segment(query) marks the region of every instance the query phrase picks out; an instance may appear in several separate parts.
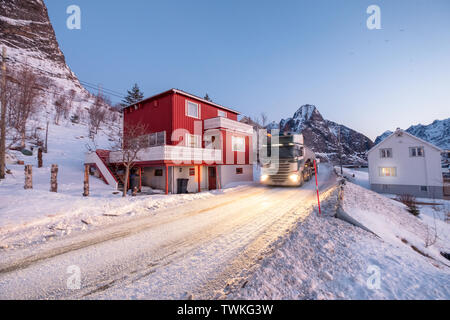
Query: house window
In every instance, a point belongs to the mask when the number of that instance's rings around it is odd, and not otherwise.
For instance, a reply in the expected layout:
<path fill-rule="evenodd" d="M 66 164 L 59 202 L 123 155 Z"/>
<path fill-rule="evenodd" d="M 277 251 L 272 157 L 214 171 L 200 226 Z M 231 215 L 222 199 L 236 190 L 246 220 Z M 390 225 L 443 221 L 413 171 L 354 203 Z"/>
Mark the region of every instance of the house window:
<path fill-rule="evenodd" d="M 243 168 L 236 168 L 236 174 L 243 174 Z"/>
<path fill-rule="evenodd" d="M 380 157 L 383 158 L 392 158 L 392 150 L 391 148 L 387 148 L 385 149 L 381 149 L 380 152 Z"/>
<path fill-rule="evenodd" d="M 156 169 L 155 172 L 155 176 L 157 176 L 162 177 L 163 175 L 163 170 L 161 169 Z"/>
<path fill-rule="evenodd" d="M 379 175 L 382 177 L 395 177 L 396 175 L 396 168 L 394 167 L 380 167 L 379 170 Z"/>
<path fill-rule="evenodd" d="M 422 147 L 409 147 L 410 157 L 424 157 L 424 148 Z"/>
<path fill-rule="evenodd" d="M 187 134 L 186 137 L 186 145 L 187 147 L 196 148 L 201 148 L 201 137 L 202 136 L 198 135 Z"/>
<path fill-rule="evenodd" d="M 421 191 L 426 192 L 428 191 L 428 187 L 426 186 L 421 186 L 420 189 Z"/>
<path fill-rule="evenodd" d="M 245 139 L 242 137 L 234 137 L 233 135 L 232 140 L 232 151 L 243 152 L 245 152 Z"/>
<path fill-rule="evenodd" d="M 195 118 L 200 118 L 199 113 L 199 104 L 193 102 L 187 101 L 187 116 Z"/>
<path fill-rule="evenodd" d="M 191 176 L 195 176 L 195 168 L 190 168 L 189 171 L 189 175 Z"/>
<path fill-rule="evenodd" d="M 226 118 L 227 117 L 227 113 L 225 111 L 219 110 L 218 111 L 218 116 L 221 117 L 225 117 Z"/>
<path fill-rule="evenodd" d="M 164 131 L 160 132 L 158 132 L 149 134 L 148 137 L 148 143 L 149 147 L 159 146 L 167 144 L 166 143 L 166 132 Z"/>

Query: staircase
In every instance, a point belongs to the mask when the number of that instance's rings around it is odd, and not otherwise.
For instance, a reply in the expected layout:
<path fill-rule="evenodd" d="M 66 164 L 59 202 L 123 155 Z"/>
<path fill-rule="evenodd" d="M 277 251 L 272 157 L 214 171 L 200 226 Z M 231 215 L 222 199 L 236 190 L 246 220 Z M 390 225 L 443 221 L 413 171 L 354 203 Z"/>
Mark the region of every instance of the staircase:
<path fill-rule="evenodd" d="M 104 150 L 100 149 L 95 151 L 101 160 L 105 165 L 110 172 L 112 176 L 113 176 L 117 183 L 118 187 L 119 190 L 123 190 L 124 184 L 124 175 L 121 175 L 117 173 L 117 172 L 119 168 L 117 165 L 113 165 L 109 163 L 109 157 L 110 151 L 108 150 Z"/>

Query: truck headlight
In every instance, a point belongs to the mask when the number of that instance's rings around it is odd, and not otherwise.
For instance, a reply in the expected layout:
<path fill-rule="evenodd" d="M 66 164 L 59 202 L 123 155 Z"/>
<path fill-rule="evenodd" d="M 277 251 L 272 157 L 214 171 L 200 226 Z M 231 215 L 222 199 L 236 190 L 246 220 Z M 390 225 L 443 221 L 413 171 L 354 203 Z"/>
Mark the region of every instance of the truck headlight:
<path fill-rule="evenodd" d="M 296 182 L 298 182 L 300 177 L 299 176 L 298 174 L 291 174 L 289 177 L 290 180 L 295 183 Z"/>
<path fill-rule="evenodd" d="M 267 175 L 262 175 L 260 179 L 262 183 L 263 182 L 264 182 L 268 180 L 269 176 Z"/>

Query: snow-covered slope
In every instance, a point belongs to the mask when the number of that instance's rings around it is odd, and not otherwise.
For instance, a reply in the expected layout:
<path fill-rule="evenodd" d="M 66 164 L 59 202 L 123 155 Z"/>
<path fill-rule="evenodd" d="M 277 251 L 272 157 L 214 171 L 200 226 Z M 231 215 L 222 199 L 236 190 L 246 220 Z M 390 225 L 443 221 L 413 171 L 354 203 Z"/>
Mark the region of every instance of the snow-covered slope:
<path fill-rule="evenodd" d="M 440 148 L 445 150 L 450 148 L 450 118 L 442 120 L 436 120 L 432 123 L 428 125 L 424 125 L 420 124 L 411 126 L 406 130 L 407 132 Z M 387 131 L 375 139 L 375 145 L 379 143 L 392 133 L 392 131 Z"/>
<path fill-rule="evenodd" d="M 59 97 L 73 90 L 76 96 L 74 100 L 83 103 L 83 107 L 89 108 L 93 101 L 89 93 L 80 83 L 76 76 L 66 64 L 64 55 L 60 49 L 43 0 L 0 0 L 0 47 L 7 47 L 7 68 L 8 76 L 14 78 L 14 73 L 25 67 L 29 68 L 39 76 L 48 80 L 40 90 L 40 97 L 43 102 L 39 110 L 41 114 L 53 114 L 53 101 Z"/>
<path fill-rule="evenodd" d="M 344 188 L 343 209 L 359 219 L 368 227 L 378 232 L 378 237 L 369 232 L 333 217 L 335 209 L 334 201 L 324 201 L 322 209 L 322 216 L 313 213 L 290 234 L 281 240 L 273 255 L 262 260 L 257 271 L 244 279 L 239 279 L 227 296 L 228 299 L 420 299 L 450 299 L 450 268 L 448 262 L 436 250 L 448 247 L 449 226 L 443 222 L 439 240 L 436 244 L 427 248 L 424 247 L 429 229 L 421 219 L 413 216 L 406 211 L 401 204 L 351 183 L 347 183 Z"/>
<path fill-rule="evenodd" d="M 303 105 L 294 113 L 293 117 L 281 120 L 279 123 L 273 122 L 268 125 L 266 129 L 279 129 L 284 132 L 289 132 L 302 133 L 305 140 L 305 144 L 312 148 L 323 160 L 336 161 L 338 157 L 339 133 L 340 134 L 343 152 L 343 157 L 344 163 L 353 164 L 366 164 L 365 152 L 373 146 L 373 142 L 365 136 L 343 125 L 324 119 L 318 110 L 314 105 Z"/>

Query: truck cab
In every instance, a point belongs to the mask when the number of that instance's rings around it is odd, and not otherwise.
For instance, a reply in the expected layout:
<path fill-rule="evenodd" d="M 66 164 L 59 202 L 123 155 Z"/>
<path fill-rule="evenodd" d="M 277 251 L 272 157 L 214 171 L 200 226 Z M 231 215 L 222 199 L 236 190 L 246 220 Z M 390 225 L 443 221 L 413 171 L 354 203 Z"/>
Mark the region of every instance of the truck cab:
<path fill-rule="evenodd" d="M 303 134 L 282 134 L 274 136 L 269 134 L 267 140 L 267 144 L 263 146 L 267 151 L 267 157 L 261 160 L 261 175 L 260 182 L 265 185 L 282 186 L 302 186 L 305 181 L 309 181 L 314 173 L 314 166 L 315 154 L 308 148 L 304 145 Z"/>

